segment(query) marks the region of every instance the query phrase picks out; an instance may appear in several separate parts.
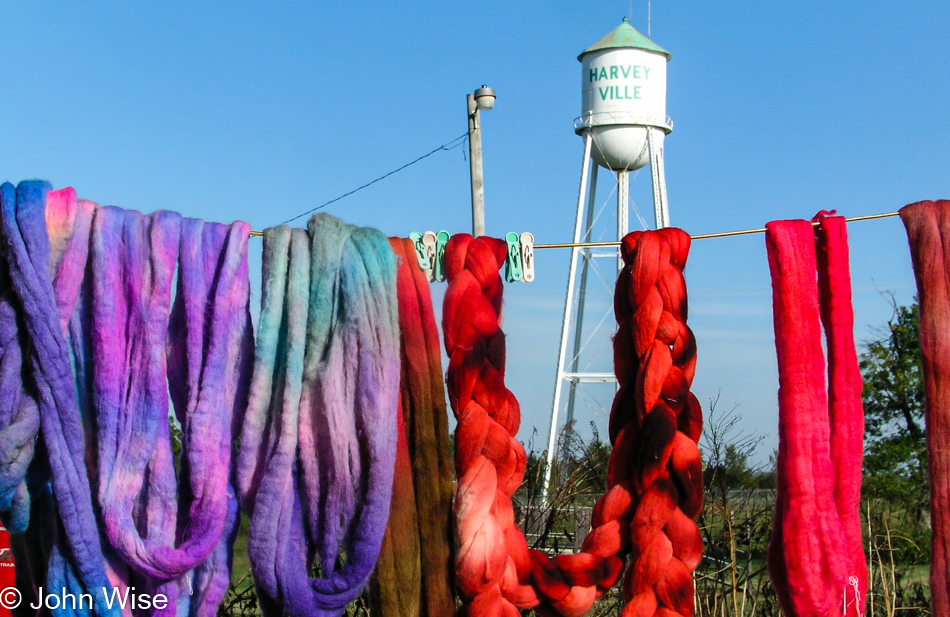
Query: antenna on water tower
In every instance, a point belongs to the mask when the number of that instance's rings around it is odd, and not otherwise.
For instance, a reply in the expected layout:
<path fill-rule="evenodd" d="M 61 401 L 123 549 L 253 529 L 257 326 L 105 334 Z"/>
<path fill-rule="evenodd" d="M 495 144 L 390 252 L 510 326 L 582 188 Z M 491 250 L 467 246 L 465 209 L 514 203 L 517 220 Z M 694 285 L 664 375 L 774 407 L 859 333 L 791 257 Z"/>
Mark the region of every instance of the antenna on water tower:
<path fill-rule="evenodd" d="M 656 228 L 670 226 L 663 159 L 664 137 L 672 131 L 672 123 L 666 114 L 666 64 L 672 56 L 632 27 L 624 17 L 622 24 L 577 56 L 582 65 L 582 114 L 574 122 L 575 133 L 583 138 L 584 148 L 573 240 L 574 244 L 590 241 L 593 222 L 598 168 L 603 167 L 617 174 L 617 241 L 621 240 L 628 230 L 628 173 L 650 164 Z M 617 257 L 617 272 L 624 266 L 618 248 L 599 253 L 589 247 L 573 247 L 571 257 L 548 442 L 544 492 L 546 496 L 556 452 L 559 414 L 565 381 L 570 384 L 567 408 L 567 421 L 572 422 L 576 392 L 578 384 L 616 382 L 613 373 L 579 372 L 588 266 L 594 257 Z M 573 304 L 580 256 L 582 261 L 577 307 Z M 567 363 L 567 350 L 572 323 L 574 327 L 573 355 Z"/>

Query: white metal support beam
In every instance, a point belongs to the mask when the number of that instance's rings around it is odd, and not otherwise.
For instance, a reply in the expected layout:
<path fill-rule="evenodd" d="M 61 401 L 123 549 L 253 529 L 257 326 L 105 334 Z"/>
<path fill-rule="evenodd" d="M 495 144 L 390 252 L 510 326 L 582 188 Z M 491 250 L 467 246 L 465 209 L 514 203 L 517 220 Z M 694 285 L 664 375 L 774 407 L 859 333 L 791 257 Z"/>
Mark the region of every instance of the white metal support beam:
<path fill-rule="evenodd" d="M 568 343 L 570 318 L 572 310 L 577 261 L 582 249 L 575 246 L 571 250 L 567 291 L 565 301 L 561 338 L 560 342 L 555 386 L 546 459 L 545 480 L 543 490 L 543 499 L 546 499 L 556 447 L 559 408 L 565 372 L 564 368 Z M 588 175 L 590 167 L 595 164 L 591 159 L 592 135 L 591 130 L 586 130 L 584 134 L 584 150 L 573 240 L 574 244 L 580 243 L 581 237 L 585 200 L 588 189 Z"/>
<path fill-rule="evenodd" d="M 656 227 L 658 229 L 670 226 L 669 210 L 667 198 L 663 152 L 663 148 L 657 142 L 655 135 L 656 127 L 647 127 L 647 136 L 650 153 L 650 160 Z"/>

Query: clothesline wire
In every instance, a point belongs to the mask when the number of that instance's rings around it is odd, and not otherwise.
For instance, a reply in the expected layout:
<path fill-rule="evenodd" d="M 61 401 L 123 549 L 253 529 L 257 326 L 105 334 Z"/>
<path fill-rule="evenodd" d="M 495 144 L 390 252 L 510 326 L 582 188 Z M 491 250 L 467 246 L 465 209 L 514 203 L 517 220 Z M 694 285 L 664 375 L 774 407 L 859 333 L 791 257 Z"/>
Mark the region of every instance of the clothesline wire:
<path fill-rule="evenodd" d="M 312 209 L 297 215 L 280 224 L 286 224 L 310 214 L 355 193 L 405 169 L 440 151 L 446 151 L 451 150 L 459 146 L 468 135 L 468 131 L 454 139 L 383 175 L 352 190 L 326 202 Z M 257 236 L 263 235 L 262 233 L 252 231 L 250 235 Z"/>
<path fill-rule="evenodd" d="M 613 241 L 611 242 L 564 243 L 542 244 L 534 244 L 533 249 L 589 247 L 604 247 L 619 246 L 620 242 Z M 690 237 L 694 240 L 708 239 L 762 233 L 766 232 L 765 228 L 750 229 L 706 234 L 694 235 Z M 852 222 L 870 220 L 892 217 L 899 215 L 899 212 L 889 212 L 885 213 L 852 217 L 845 218 L 846 222 Z M 252 236 L 261 236 L 263 232 L 254 231 L 250 232 Z M 818 222 L 813 222 L 812 225 L 817 226 Z"/>

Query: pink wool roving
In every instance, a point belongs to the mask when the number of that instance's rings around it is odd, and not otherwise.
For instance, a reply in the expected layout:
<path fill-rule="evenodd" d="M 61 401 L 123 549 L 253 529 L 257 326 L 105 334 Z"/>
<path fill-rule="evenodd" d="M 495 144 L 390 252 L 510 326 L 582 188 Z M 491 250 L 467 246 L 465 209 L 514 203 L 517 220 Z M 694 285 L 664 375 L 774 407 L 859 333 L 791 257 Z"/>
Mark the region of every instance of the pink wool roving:
<path fill-rule="evenodd" d="M 855 350 L 846 228 L 844 218 L 819 214 L 817 229 L 805 220 L 768 222 L 766 240 L 772 278 L 774 323 L 779 375 L 779 447 L 777 473 L 776 515 L 768 555 L 769 572 L 784 614 L 790 617 L 858 617 L 863 614 L 868 575 L 862 545 L 859 512 L 864 421 L 861 399 L 861 380 Z M 827 340 L 828 364 L 826 373 L 821 337 L 822 326 Z"/>

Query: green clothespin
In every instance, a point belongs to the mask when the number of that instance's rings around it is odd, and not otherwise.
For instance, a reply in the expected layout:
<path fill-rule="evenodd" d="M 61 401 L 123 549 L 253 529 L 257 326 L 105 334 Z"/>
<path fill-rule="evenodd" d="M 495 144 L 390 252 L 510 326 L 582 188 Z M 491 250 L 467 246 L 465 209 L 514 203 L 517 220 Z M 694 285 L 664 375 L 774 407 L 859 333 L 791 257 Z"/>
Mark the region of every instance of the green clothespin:
<path fill-rule="evenodd" d="M 433 268 L 425 246 L 422 241 L 422 233 L 418 232 L 410 232 L 409 237 L 413 243 L 416 256 L 420 269 L 428 273 Z"/>
<path fill-rule="evenodd" d="M 436 241 L 435 256 L 433 268 L 433 281 L 441 282 L 445 281 L 444 260 L 445 247 L 450 237 L 449 232 L 442 230 L 436 236 Z"/>
<path fill-rule="evenodd" d="M 519 235 L 515 232 L 511 232 L 506 235 L 507 250 L 506 261 L 506 280 L 508 283 L 521 281 L 523 277 L 522 260 Z"/>

